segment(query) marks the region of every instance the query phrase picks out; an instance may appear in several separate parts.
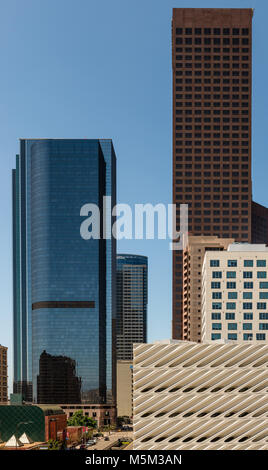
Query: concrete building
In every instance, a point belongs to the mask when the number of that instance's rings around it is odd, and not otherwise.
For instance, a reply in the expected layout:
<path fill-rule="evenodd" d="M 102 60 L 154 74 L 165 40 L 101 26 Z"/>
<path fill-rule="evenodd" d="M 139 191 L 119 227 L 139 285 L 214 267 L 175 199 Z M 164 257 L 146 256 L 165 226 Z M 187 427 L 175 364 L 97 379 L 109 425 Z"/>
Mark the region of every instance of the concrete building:
<path fill-rule="evenodd" d="M 148 258 L 145 256 L 130 254 L 118 254 L 116 258 L 117 263 L 116 282 L 116 352 L 117 360 L 133 360 L 133 343 L 146 343 L 147 339 L 147 314 L 148 292 Z"/>
<path fill-rule="evenodd" d="M 8 377 L 7 372 L 8 368 L 7 363 L 7 350 L 8 348 L 1 345 L 0 346 L 0 403 L 4 403 L 8 401 Z"/>
<path fill-rule="evenodd" d="M 58 406 L 60 406 L 67 416 L 67 420 L 74 415 L 78 411 L 82 411 L 84 416 L 89 417 L 93 419 L 97 422 L 97 426 L 100 427 L 108 425 L 115 424 L 116 420 L 116 405 L 111 406 L 107 405 L 91 404 L 79 404 L 81 405 L 73 404 L 62 404 Z"/>
<path fill-rule="evenodd" d="M 188 236 L 188 244 L 183 253 L 183 340 L 199 342 L 201 341 L 201 297 L 202 287 L 201 280 L 203 261 L 205 253 L 210 250 L 221 251 L 225 250 L 229 247 L 227 246 L 235 240 L 226 238 L 220 238 L 216 236 Z"/>
<path fill-rule="evenodd" d="M 133 402 L 134 412 L 134 450 L 267 450 L 268 430 L 268 399 L 267 395 L 268 379 L 268 345 L 262 344 L 223 342 L 198 343 L 179 341 L 165 341 L 152 344 L 134 344 Z"/>
<path fill-rule="evenodd" d="M 133 400 L 133 389 L 132 391 L 133 383 L 133 361 L 122 360 L 118 360 L 117 363 L 117 416 L 124 416 L 133 417 L 133 408 L 132 404 Z"/>
<path fill-rule="evenodd" d="M 233 243 L 229 246 L 227 251 L 216 252 L 211 250 L 205 254 L 202 272 L 202 341 L 222 339 L 226 340 L 267 342 L 268 338 L 268 281 L 267 277 L 268 269 L 268 247 L 261 245 Z"/>

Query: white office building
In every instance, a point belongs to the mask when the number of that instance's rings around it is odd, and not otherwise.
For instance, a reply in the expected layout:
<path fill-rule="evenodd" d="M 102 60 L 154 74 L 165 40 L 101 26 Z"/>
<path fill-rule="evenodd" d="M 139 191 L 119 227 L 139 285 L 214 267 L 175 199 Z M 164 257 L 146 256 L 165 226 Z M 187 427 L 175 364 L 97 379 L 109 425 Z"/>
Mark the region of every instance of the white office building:
<path fill-rule="evenodd" d="M 215 340 L 230 340 L 244 343 L 250 341 L 261 343 L 268 342 L 268 248 L 261 244 L 234 243 L 229 245 L 227 251 L 209 251 L 205 253 L 202 272 L 202 331 L 201 335 L 202 341 Z"/>

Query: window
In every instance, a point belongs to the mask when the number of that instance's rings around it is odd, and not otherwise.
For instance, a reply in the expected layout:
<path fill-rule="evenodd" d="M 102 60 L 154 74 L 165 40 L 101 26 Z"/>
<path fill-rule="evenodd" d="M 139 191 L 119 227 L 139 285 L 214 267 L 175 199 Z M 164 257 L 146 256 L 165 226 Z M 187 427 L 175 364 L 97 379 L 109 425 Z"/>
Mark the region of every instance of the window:
<path fill-rule="evenodd" d="M 221 320 L 221 313 L 213 312 L 211 315 L 211 319 L 214 320 Z"/>
<path fill-rule="evenodd" d="M 222 307 L 222 303 L 220 302 L 213 302 L 212 305 L 212 309 L 215 310 L 220 310 Z"/>
<path fill-rule="evenodd" d="M 260 323 L 259 325 L 259 329 L 262 330 L 268 330 L 268 323 Z"/>
<path fill-rule="evenodd" d="M 243 274 L 243 278 L 252 278 L 253 276 L 253 275 L 252 271 L 244 271 Z"/>
<path fill-rule="evenodd" d="M 231 281 L 227 282 L 227 289 L 236 289 L 236 282 L 229 282 Z"/>
<path fill-rule="evenodd" d="M 257 260 L 257 267 L 266 267 L 266 260 Z"/>
<path fill-rule="evenodd" d="M 220 271 L 213 271 L 212 274 L 212 278 L 222 278 L 222 272 Z"/>
<path fill-rule="evenodd" d="M 216 281 L 212 282 L 211 283 L 211 289 L 220 289 L 221 287 L 221 283 L 219 282 L 214 282 Z"/>
<path fill-rule="evenodd" d="M 222 297 L 222 293 L 220 292 L 213 292 L 212 294 L 212 298 L 215 299 L 221 299 Z"/>
<path fill-rule="evenodd" d="M 259 319 L 262 320 L 268 320 L 268 314 L 267 312 L 263 313 L 265 312 L 261 312 L 260 314 L 259 312 Z"/>
<path fill-rule="evenodd" d="M 237 267 L 237 260 L 228 260 L 227 264 L 229 268 L 230 267 Z"/>
<path fill-rule="evenodd" d="M 219 267 L 220 265 L 220 261 L 218 260 L 210 260 L 210 266 L 213 267 Z"/>
<path fill-rule="evenodd" d="M 259 285 L 260 289 L 268 289 L 268 282 L 260 282 Z"/>
<path fill-rule="evenodd" d="M 244 316 L 244 320 L 253 320 L 253 313 L 244 313 L 243 318 Z"/>
<path fill-rule="evenodd" d="M 229 310 L 235 310 L 236 308 L 236 303 L 234 302 L 227 302 L 226 305 L 226 309 Z"/>
<path fill-rule="evenodd" d="M 268 292 L 260 292 L 259 294 L 259 298 L 262 299 L 268 299 Z"/>
<path fill-rule="evenodd" d="M 246 309 L 248 310 L 252 310 L 252 303 L 250 302 L 244 302 L 243 305 L 243 309 L 246 310 Z"/>
<path fill-rule="evenodd" d="M 228 330 L 237 330 L 237 323 L 228 323 Z"/>
<path fill-rule="evenodd" d="M 221 339 L 221 334 L 219 333 L 212 333 L 211 336 L 211 340 L 217 340 Z"/>
<path fill-rule="evenodd" d="M 243 323 L 243 330 L 252 330 L 252 323 Z"/>
<path fill-rule="evenodd" d="M 248 341 L 252 340 L 253 338 L 253 334 L 251 333 L 244 333 L 243 336 L 243 340 Z"/>
<path fill-rule="evenodd" d="M 237 292 L 228 292 L 228 299 L 237 299 Z"/>
<path fill-rule="evenodd" d="M 228 340 L 237 340 L 237 334 L 235 333 L 228 333 Z"/>
<path fill-rule="evenodd" d="M 222 324 L 220 323 L 212 323 L 212 330 L 221 330 L 222 328 Z"/>
<path fill-rule="evenodd" d="M 243 292 L 243 299 L 252 299 L 252 292 Z"/>
<path fill-rule="evenodd" d="M 226 320 L 235 320 L 235 313 L 233 313 L 227 312 L 225 316 Z"/>
<path fill-rule="evenodd" d="M 265 340 L 266 338 L 266 334 L 264 333 L 257 333 L 256 335 L 256 339 L 259 340 Z"/>
<path fill-rule="evenodd" d="M 244 289 L 253 289 L 253 282 L 244 282 Z"/>
<path fill-rule="evenodd" d="M 236 272 L 234 271 L 227 271 L 226 274 L 227 278 L 236 278 Z"/>
<path fill-rule="evenodd" d="M 266 309 L 266 302 L 257 302 L 257 309 Z"/>
<path fill-rule="evenodd" d="M 244 267 L 253 267 L 253 260 L 244 260 Z"/>
<path fill-rule="evenodd" d="M 257 278 L 266 278 L 267 276 L 267 275 L 266 271 L 258 271 L 257 274 Z"/>

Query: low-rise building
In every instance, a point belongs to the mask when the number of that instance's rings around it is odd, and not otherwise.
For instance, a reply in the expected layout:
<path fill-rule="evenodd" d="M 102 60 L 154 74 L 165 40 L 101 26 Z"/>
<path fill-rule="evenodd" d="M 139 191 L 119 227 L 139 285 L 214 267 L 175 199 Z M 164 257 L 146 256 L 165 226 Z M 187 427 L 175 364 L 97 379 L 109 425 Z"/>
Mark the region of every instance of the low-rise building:
<path fill-rule="evenodd" d="M 117 363 L 117 416 L 127 416 L 131 418 L 133 414 L 132 402 L 133 396 L 132 384 L 133 380 L 133 361 L 125 360 L 118 360 Z"/>
<path fill-rule="evenodd" d="M 8 368 L 7 363 L 7 350 L 8 348 L 1 345 L 0 346 L 0 403 L 6 403 L 8 400 L 8 377 L 7 372 Z"/>
<path fill-rule="evenodd" d="M 202 341 L 222 339 L 244 342 L 251 341 L 268 342 L 268 246 L 260 244 L 234 243 L 229 245 L 227 251 L 207 251 L 204 258 L 202 273 Z"/>
<path fill-rule="evenodd" d="M 48 405 L 0 405 L 0 436 L 2 441 L 7 442 L 13 435 L 18 439 L 25 433 L 30 438 L 32 442 L 46 442 L 50 439 L 57 440 L 64 440 L 66 436 L 67 421 L 67 417 L 63 410 L 58 406 Z"/>
<path fill-rule="evenodd" d="M 82 411 L 84 416 L 89 417 L 93 419 L 97 422 L 97 426 L 100 427 L 115 424 L 116 420 L 116 405 L 86 404 L 60 404 L 59 407 L 61 407 L 66 414 L 68 419 L 74 415 L 78 411 Z"/>
<path fill-rule="evenodd" d="M 267 450 L 268 430 L 268 344 L 223 342 L 198 343 L 172 340 L 148 344 L 134 344 L 133 382 L 134 440 L 134 450 L 262 450 Z"/>

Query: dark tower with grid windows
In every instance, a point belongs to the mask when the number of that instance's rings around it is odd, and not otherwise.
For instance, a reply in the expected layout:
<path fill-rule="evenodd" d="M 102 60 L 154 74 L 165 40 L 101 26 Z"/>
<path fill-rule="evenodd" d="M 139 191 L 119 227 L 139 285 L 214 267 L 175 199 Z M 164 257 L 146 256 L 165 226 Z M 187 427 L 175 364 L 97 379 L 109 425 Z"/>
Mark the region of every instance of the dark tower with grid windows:
<path fill-rule="evenodd" d="M 147 314 L 148 292 L 148 258 L 145 256 L 129 254 L 117 254 L 117 261 L 116 288 L 116 309 L 117 313 L 116 318 L 116 343 L 117 353 L 116 351 L 117 360 L 133 360 L 133 343 L 147 343 Z"/>
<path fill-rule="evenodd" d="M 172 33 L 173 99 L 173 203 L 177 205 L 176 227 L 179 231 L 180 211 L 179 204 L 188 204 L 189 226 L 189 235 L 216 235 L 244 242 L 252 242 L 251 213 L 252 187 L 251 178 L 251 90 L 252 84 L 251 69 L 252 25 L 253 9 L 209 9 L 173 8 Z M 183 327 L 182 319 L 183 307 L 183 293 L 182 282 L 183 276 L 182 251 L 173 251 L 173 327 L 172 335 L 174 339 L 182 339 Z"/>

